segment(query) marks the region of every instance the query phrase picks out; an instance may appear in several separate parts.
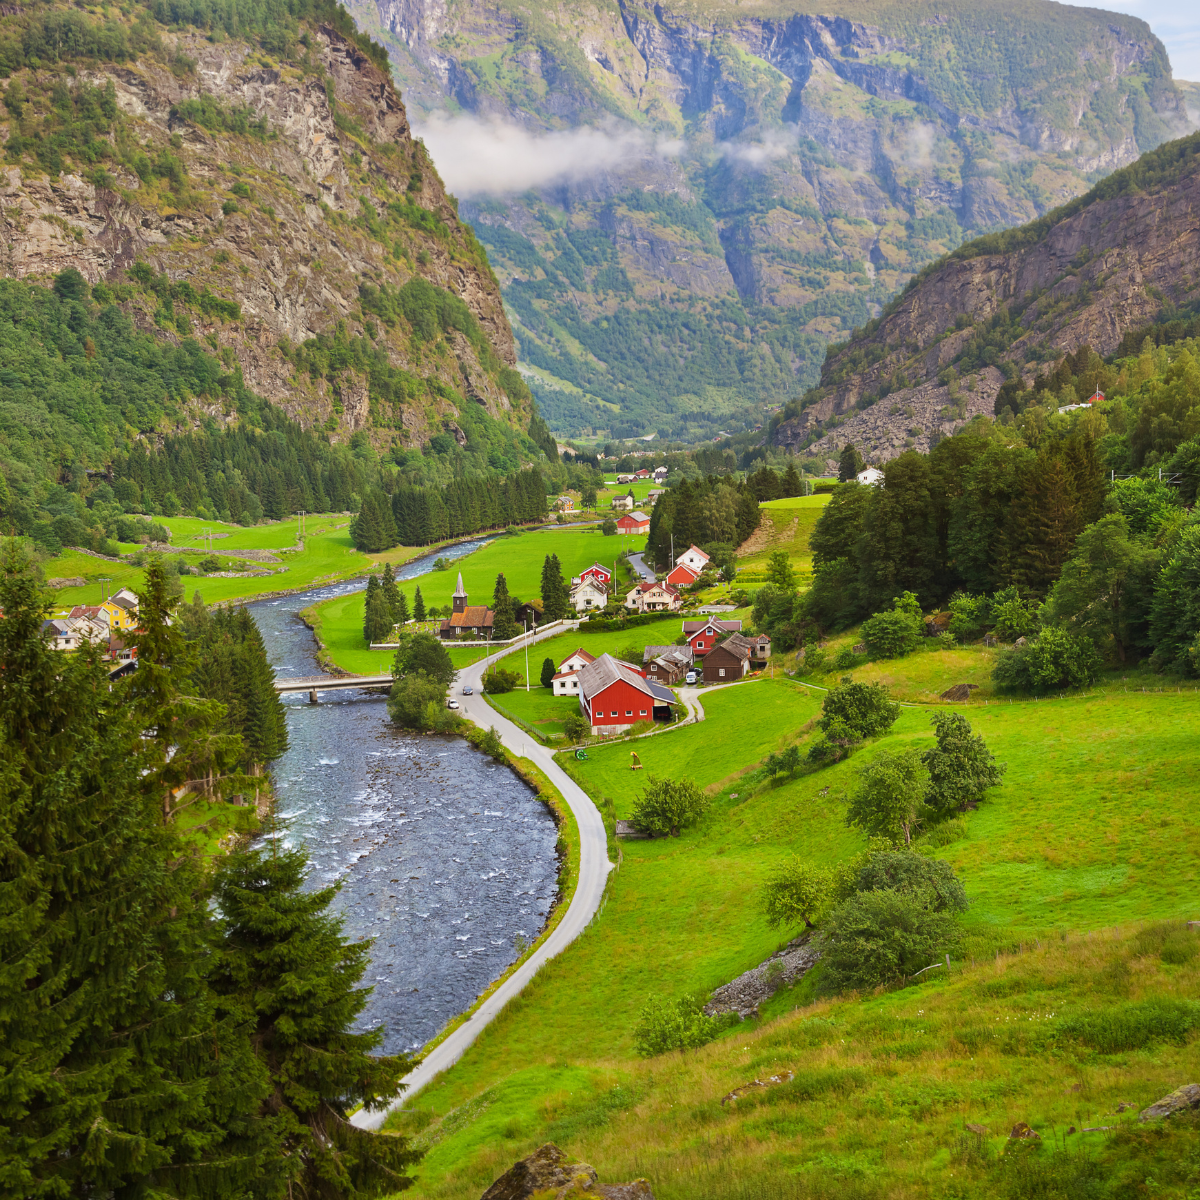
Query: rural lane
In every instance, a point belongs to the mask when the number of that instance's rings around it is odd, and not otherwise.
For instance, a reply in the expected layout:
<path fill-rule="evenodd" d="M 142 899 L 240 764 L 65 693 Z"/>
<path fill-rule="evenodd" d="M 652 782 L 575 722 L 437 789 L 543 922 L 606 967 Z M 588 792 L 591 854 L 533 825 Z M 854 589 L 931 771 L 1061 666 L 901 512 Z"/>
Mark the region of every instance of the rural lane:
<path fill-rule="evenodd" d="M 629 553 L 628 560 L 633 567 L 645 581 L 653 582 L 656 577 L 654 571 L 645 565 L 643 553 Z"/>
<path fill-rule="evenodd" d="M 506 748 L 513 754 L 532 760 L 559 790 L 577 820 L 580 836 L 580 857 L 577 886 L 570 904 L 560 923 L 530 957 L 489 996 L 468 1019 L 428 1053 L 404 1081 L 405 1092 L 384 1110 L 360 1110 L 350 1119 L 357 1127 L 379 1129 L 389 1111 L 402 1106 L 441 1072 L 457 1062 L 484 1029 L 533 978 L 544 963 L 561 953 L 586 927 L 600 906 L 611 864 L 608 858 L 607 836 L 601 815 L 587 795 L 559 767 L 552 752 L 489 706 L 481 693 L 483 673 L 492 662 L 514 651 L 508 648 L 462 670 L 450 693 L 459 700 L 464 715 L 483 728 L 494 727 Z M 530 639 L 529 644 L 564 633 L 561 626 Z M 462 695 L 463 686 L 472 686 L 474 695 Z"/>

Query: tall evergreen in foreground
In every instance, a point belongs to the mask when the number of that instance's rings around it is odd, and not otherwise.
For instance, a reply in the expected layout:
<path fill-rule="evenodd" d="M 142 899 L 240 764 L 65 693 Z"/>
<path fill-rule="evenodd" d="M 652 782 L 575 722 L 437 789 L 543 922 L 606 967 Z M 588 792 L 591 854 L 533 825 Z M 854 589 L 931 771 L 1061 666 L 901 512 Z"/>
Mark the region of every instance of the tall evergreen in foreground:
<path fill-rule="evenodd" d="M 515 636 L 517 629 L 513 614 L 513 608 L 504 573 L 499 573 L 496 578 L 493 599 L 494 622 L 493 627 L 493 635 L 496 639 L 507 640 Z"/>
<path fill-rule="evenodd" d="M 403 1170 L 421 1157 L 404 1140 L 357 1129 L 348 1121 L 348 1111 L 359 1104 L 378 1107 L 396 1095 L 413 1062 L 405 1056 L 372 1056 L 382 1040 L 382 1029 L 358 1034 L 348 1032 L 364 1008 L 369 992 L 359 986 L 368 963 L 370 942 L 347 943 L 341 935 L 341 921 L 327 912 L 338 888 L 303 891 L 307 862 L 300 852 L 250 850 L 232 854 L 220 868 L 214 896 L 225 923 L 223 949 L 213 980 L 227 1014 L 249 1032 L 256 1057 L 269 1074 L 272 1090 L 263 1107 L 273 1120 L 276 1150 L 269 1174 L 287 1177 L 287 1194 L 315 1198 L 372 1197 L 395 1193 L 411 1185 Z"/>
<path fill-rule="evenodd" d="M 419 585 L 415 588 L 413 612 L 413 618 L 420 623 L 426 620 L 426 608 Z"/>
<path fill-rule="evenodd" d="M 544 621 L 559 620 L 566 616 L 569 596 L 567 585 L 563 577 L 560 563 L 557 555 L 547 555 L 544 560 L 541 581 Z"/>

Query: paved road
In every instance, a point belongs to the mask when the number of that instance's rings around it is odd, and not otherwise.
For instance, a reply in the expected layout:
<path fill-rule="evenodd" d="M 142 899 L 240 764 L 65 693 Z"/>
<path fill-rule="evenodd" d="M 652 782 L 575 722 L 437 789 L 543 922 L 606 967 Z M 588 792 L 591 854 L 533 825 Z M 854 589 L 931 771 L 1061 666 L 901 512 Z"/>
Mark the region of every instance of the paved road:
<path fill-rule="evenodd" d="M 585 929 L 600 905 L 611 864 L 608 858 L 606 832 L 600 814 L 586 794 L 558 766 L 552 753 L 520 728 L 500 716 L 480 695 L 482 675 L 499 653 L 461 670 L 451 693 L 461 702 L 463 714 L 482 727 L 494 727 L 506 747 L 513 753 L 530 759 L 546 774 L 562 794 L 578 822 L 581 846 L 578 885 L 568 910 L 554 931 L 530 958 L 490 995 L 468 1020 L 429 1053 L 418 1067 L 405 1078 L 406 1092 L 385 1111 L 360 1111 L 351 1120 L 362 1128 L 379 1128 L 388 1111 L 405 1103 L 438 1074 L 453 1065 L 510 1000 L 518 995 L 545 962 L 562 952 Z M 460 694 L 466 684 L 475 689 L 472 697 Z M 558 626 L 543 636 L 554 636 L 564 631 Z"/>
<path fill-rule="evenodd" d="M 652 582 L 655 580 L 655 572 L 646 565 L 643 557 L 643 553 L 630 553 L 628 559 L 631 564 L 644 580 Z"/>

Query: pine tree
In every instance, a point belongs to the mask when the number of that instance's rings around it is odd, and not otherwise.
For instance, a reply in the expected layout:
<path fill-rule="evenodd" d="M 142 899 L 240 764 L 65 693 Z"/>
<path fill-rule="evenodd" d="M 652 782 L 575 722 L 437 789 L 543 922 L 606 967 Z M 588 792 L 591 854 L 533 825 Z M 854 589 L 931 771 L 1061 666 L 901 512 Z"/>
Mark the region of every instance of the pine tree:
<path fill-rule="evenodd" d="M 557 555 L 546 555 L 543 566 L 541 581 L 544 621 L 558 621 L 566 616 L 569 593 L 561 569 Z"/>
<path fill-rule="evenodd" d="M 386 564 L 382 573 L 381 586 L 392 622 L 396 623 L 399 619 L 400 599 L 399 592 L 396 586 L 392 564 Z"/>
<path fill-rule="evenodd" d="M 551 688 L 553 685 L 553 677 L 557 673 L 557 669 L 553 659 L 546 657 L 543 662 L 540 675 L 541 686 L 545 688 Z"/>
<path fill-rule="evenodd" d="M 844 447 L 840 456 L 838 477 L 840 482 L 846 482 L 853 481 L 857 475 L 864 469 L 863 459 L 853 443 L 849 443 Z"/>
<path fill-rule="evenodd" d="M 782 481 L 782 495 L 786 497 L 797 497 L 804 494 L 804 487 L 793 460 L 789 462 L 788 466 Z"/>
<path fill-rule="evenodd" d="M 424 622 L 426 619 L 426 609 L 419 584 L 415 589 L 413 612 L 413 617 L 416 622 Z"/>
<path fill-rule="evenodd" d="M 397 602 L 395 612 L 395 619 L 396 623 L 402 625 L 410 619 L 410 613 L 408 599 L 404 591 L 397 589 Z"/>
<path fill-rule="evenodd" d="M 357 1129 L 347 1117 L 355 1106 L 380 1107 L 398 1095 L 413 1061 L 403 1056 L 376 1056 L 384 1031 L 351 1032 L 370 994 L 360 984 L 369 963 L 370 941 L 346 942 L 338 919 L 327 912 L 338 887 L 306 890 L 307 859 L 300 851 L 266 852 L 254 849 L 232 853 L 219 869 L 214 896 L 225 925 L 222 951 L 212 982 L 229 1017 L 248 1028 L 256 1056 L 270 1078 L 271 1091 L 260 1111 L 272 1121 L 277 1146 L 262 1169 L 263 1182 L 284 1184 L 280 1191 L 263 1186 L 260 1193 L 328 1198 L 384 1196 L 410 1186 L 405 1169 L 420 1159 L 404 1138 Z"/>
<path fill-rule="evenodd" d="M 256 1176 L 263 1127 L 252 1114 L 266 1088 L 243 1037 L 217 1017 L 206 982 L 208 917 L 202 868 L 180 839 L 164 796 L 181 790 L 177 763 L 163 753 L 177 746 L 186 771 L 195 768 L 203 740 L 226 757 L 210 720 L 217 708 L 182 704 L 172 690 L 171 652 L 180 637 L 168 629 L 162 568 L 152 564 L 143 598 L 139 661 L 146 664 L 148 683 L 135 690 L 123 681 L 112 687 L 104 664 L 91 647 L 68 656 L 51 650 L 39 632 L 48 599 L 11 542 L 0 567 L 0 740 L 0 1081 L 0 1193 L 28 1197 L 154 1194 L 246 1195 Z"/>
<path fill-rule="evenodd" d="M 367 590 L 364 615 L 364 636 L 369 644 L 386 641 L 392 631 L 392 621 L 384 590 L 372 576 Z"/>
<path fill-rule="evenodd" d="M 496 579 L 493 598 L 493 636 L 500 640 L 507 640 L 515 636 L 517 629 L 513 615 L 513 609 L 504 574 L 499 572 Z"/>

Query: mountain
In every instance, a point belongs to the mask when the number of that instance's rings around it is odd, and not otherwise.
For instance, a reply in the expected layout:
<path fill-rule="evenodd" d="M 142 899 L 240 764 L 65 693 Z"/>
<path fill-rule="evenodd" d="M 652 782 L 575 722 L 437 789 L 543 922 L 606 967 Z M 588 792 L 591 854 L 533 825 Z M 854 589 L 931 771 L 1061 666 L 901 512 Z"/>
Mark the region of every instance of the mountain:
<path fill-rule="evenodd" d="M 414 140 L 383 50 L 358 33 L 344 9 L 325 0 L 303 0 L 289 5 L 189 8 L 124 6 L 117 15 L 93 17 L 66 5 L 5 6 L 0 21 L 0 47 L 6 74 L 0 195 L 5 275 L 41 279 L 75 269 L 92 288 L 89 302 L 115 306 L 136 328 L 216 364 L 208 373 L 236 372 L 241 386 L 279 407 L 305 429 L 404 458 L 433 437 L 464 448 L 487 471 L 490 443 L 504 443 L 506 459 L 539 457 L 526 434 L 534 415 L 529 394 L 516 371 L 513 337 L 484 250 L 458 215 L 422 145 Z M 132 438 L 238 419 L 218 387 L 201 394 L 190 384 L 141 420 L 125 415 L 110 426 L 84 422 L 66 441 L 95 467 Z M 11 402 L 39 404 L 47 422 L 56 419 L 53 397 L 13 394 L 20 381 L 0 375 L 0 408 L 11 425 L 28 426 Z M 109 386 L 103 402 L 122 397 Z"/>
<path fill-rule="evenodd" d="M 931 435 L 948 433 L 974 413 L 1020 413 L 1023 393 L 1046 390 L 1060 361 L 1084 347 L 1101 356 L 1135 351 L 1153 326 L 1200 312 L 1200 132 L 1164 145 L 1111 175 L 1083 195 L 1032 223 L 970 242 L 924 270 L 888 308 L 841 346 L 831 348 L 818 385 L 772 420 L 772 442 L 819 457 L 832 457 L 850 440 L 869 458 L 888 459 L 910 444 L 928 450 Z"/>
<path fill-rule="evenodd" d="M 425 0 L 350 0 L 358 26 L 386 45 L 418 127 L 465 197 L 462 211 L 491 255 L 519 343 L 523 371 L 556 430 L 700 436 L 761 422 L 765 412 L 817 382 L 825 345 L 868 321 L 919 267 L 980 233 L 1023 223 L 1082 193 L 1097 178 L 1191 127 L 1162 46 L 1143 22 L 1127 16 L 1033 0 L 846 0 L 817 16 L 781 0 L 742 3 L 630 0 L 498 0 L 483 6 Z"/>

